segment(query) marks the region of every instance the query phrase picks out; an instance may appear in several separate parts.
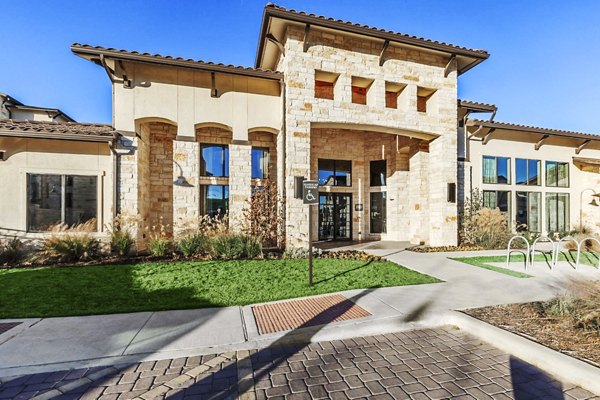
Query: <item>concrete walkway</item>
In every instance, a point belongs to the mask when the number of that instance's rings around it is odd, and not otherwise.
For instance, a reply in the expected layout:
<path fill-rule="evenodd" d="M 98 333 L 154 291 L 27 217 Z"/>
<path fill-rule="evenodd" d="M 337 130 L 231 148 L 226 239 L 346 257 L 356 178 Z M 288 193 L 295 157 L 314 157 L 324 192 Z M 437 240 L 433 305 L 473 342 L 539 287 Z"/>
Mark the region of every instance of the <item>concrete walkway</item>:
<path fill-rule="evenodd" d="M 600 272 L 584 265 L 577 272 L 564 268 L 569 274 L 540 273 L 529 279 L 516 278 L 451 260 L 447 257 L 503 254 L 501 252 L 437 253 L 420 254 L 384 246 L 368 250 L 417 271 L 443 279 L 445 283 L 411 286 L 348 291 L 341 293 L 370 312 L 371 317 L 334 323 L 324 326 L 266 335 L 259 335 L 250 306 L 77 317 L 33 319 L 21 320 L 22 324 L 0 335 L 0 377 L 58 370 L 192 356 L 223 352 L 263 348 L 275 343 L 301 341 L 320 341 L 372 335 L 437 325 L 447 311 L 498 304 L 547 299 L 563 291 L 566 280 L 572 276 L 600 276 Z M 541 263 L 536 268 L 544 268 Z"/>

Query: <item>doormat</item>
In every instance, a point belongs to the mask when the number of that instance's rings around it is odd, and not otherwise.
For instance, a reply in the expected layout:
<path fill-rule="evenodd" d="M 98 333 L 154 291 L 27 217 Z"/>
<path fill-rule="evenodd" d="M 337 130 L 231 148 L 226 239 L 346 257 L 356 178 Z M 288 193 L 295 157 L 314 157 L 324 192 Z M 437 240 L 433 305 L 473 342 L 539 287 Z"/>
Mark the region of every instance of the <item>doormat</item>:
<path fill-rule="evenodd" d="M 17 323 L 0 323 L 0 335 L 17 326 L 21 323 L 19 322 L 15 322 Z"/>
<path fill-rule="evenodd" d="M 260 334 L 265 334 L 325 324 L 347 320 L 363 318 L 371 315 L 370 313 L 342 295 L 334 295 L 280 302 L 268 304 L 253 306 L 252 309 Z"/>

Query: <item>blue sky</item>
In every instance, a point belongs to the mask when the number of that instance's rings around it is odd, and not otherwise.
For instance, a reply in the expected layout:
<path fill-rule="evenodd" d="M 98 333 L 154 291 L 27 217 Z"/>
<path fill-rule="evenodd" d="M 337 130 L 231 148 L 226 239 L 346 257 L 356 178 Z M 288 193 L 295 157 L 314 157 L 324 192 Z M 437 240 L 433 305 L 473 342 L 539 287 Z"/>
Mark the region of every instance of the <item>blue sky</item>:
<path fill-rule="evenodd" d="M 500 107 L 496 120 L 548 127 L 600 133 L 598 118 L 600 102 L 600 2 L 579 0 L 575 2 L 560 1 L 388 0 L 324 1 L 281 1 L 278 5 L 469 47 L 487 49 L 492 56 L 486 61 L 459 78 L 459 98 L 494 103 Z M 3 33 L 0 43 L 0 90 L 27 104 L 60 108 L 78 121 L 111 123 L 111 93 L 109 81 L 102 68 L 70 54 L 69 45 L 76 42 L 249 66 L 253 66 L 264 1 L 138 0 L 134 1 L 98 0 L 76 1 L 18 1 L 0 0 L 0 23 Z"/>

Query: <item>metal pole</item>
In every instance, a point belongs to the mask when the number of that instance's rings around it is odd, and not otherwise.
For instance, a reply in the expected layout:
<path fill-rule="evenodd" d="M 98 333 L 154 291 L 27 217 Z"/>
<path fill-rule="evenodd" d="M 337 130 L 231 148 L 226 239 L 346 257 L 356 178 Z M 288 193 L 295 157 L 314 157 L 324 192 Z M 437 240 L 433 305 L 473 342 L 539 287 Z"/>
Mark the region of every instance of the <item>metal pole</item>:
<path fill-rule="evenodd" d="M 308 237 L 309 245 L 308 243 L 309 259 L 309 286 L 312 287 L 313 283 L 313 264 L 312 231 L 312 218 L 313 220 L 312 213 L 312 205 L 309 205 L 308 208 L 309 212 L 308 219 L 309 219 L 308 223 L 309 227 Z"/>

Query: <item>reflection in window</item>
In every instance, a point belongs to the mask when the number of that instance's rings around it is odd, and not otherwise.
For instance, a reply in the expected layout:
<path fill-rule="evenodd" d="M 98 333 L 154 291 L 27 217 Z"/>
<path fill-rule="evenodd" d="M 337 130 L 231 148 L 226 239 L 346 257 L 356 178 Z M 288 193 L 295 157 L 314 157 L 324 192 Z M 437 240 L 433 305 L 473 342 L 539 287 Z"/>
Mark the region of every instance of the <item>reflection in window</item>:
<path fill-rule="evenodd" d="M 269 152 L 268 148 L 253 147 L 251 157 L 251 170 L 252 168 L 251 177 L 253 179 L 268 179 L 269 156 Z"/>
<path fill-rule="evenodd" d="M 515 218 L 517 225 L 517 230 L 522 231 L 526 230 L 532 232 L 540 232 L 540 215 L 541 211 L 540 202 L 541 194 L 538 192 L 516 192 L 516 213 Z"/>
<path fill-rule="evenodd" d="M 386 186 L 386 160 L 376 160 L 370 162 L 370 187 L 377 186 Z"/>
<path fill-rule="evenodd" d="M 546 186 L 555 187 L 569 187 L 569 164 L 566 162 L 562 162 L 546 161 Z"/>
<path fill-rule="evenodd" d="M 540 185 L 541 169 L 541 160 L 524 159 L 516 158 L 516 181 L 517 185 Z"/>
<path fill-rule="evenodd" d="M 511 191 L 495 191 L 483 190 L 483 205 L 484 207 L 493 209 L 498 208 L 502 212 L 510 213 L 510 199 Z"/>
<path fill-rule="evenodd" d="M 203 215 L 207 215 L 213 217 L 222 217 L 228 212 L 229 200 L 229 185 L 202 185 L 201 188 L 202 195 L 201 199 L 202 211 L 201 209 Z"/>
<path fill-rule="evenodd" d="M 569 204 L 569 193 L 546 193 L 546 204 L 547 228 L 548 232 L 566 232 L 570 230 L 569 221 L 569 215 L 570 211 Z"/>
<path fill-rule="evenodd" d="M 27 174 L 27 221 L 28 231 L 46 231 L 53 225 L 62 223 L 71 226 L 78 225 L 97 218 L 97 176 L 56 175 L 36 174 Z"/>
<path fill-rule="evenodd" d="M 338 160 L 318 159 L 318 180 L 320 186 L 352 186 L 351 171 L 351 161 L 347 160 Z"/>
<path fill-rule="evenodd" d="M 227 145 L 217 145 L 203 144 L 201 147 L 201 176 L 212 177 L 229 177 L 229 150 Z"/>
<path fill-rule="evenodd" d="M 483 156 L 483 183 L 500 184 L 510 184 L 510 158 L 505 157 Z"/>

